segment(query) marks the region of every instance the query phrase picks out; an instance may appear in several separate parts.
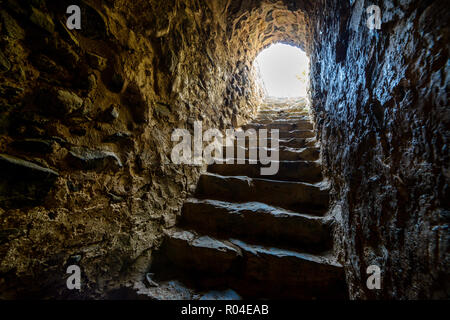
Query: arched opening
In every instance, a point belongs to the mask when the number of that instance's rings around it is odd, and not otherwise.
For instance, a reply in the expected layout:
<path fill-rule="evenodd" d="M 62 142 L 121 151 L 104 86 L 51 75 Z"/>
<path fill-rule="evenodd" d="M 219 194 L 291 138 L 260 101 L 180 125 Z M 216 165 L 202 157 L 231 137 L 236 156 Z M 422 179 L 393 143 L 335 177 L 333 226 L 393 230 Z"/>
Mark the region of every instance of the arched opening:
<path fill-rule="evenodd" d="M 266 98 L 293 98 L 306 97 L 309 86 L 309 59 L 305 52 L 298 47 L 282 43 L 277 43 L 271 45 L 260 52 L 256 58 L 254 64 L 260 77 L 259 82 L 264 91 Z"/>

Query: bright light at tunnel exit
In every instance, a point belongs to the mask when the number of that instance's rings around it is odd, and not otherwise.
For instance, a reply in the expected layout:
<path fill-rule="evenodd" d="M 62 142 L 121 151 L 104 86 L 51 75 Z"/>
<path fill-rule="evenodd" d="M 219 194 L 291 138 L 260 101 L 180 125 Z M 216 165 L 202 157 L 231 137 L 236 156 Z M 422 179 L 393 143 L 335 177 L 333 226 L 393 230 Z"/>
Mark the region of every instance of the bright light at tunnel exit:
<path fill-rule="evenodd" d="M 259 68 L 263 84 L 267 95 L 271 97 L 285 97 L 289 98 L 296 97 L 306 97 L 309 84 L 309 59 L 304 51 L 294 46 L 279 43 L 270 46 L 259 53 L 255 61 Z"/>

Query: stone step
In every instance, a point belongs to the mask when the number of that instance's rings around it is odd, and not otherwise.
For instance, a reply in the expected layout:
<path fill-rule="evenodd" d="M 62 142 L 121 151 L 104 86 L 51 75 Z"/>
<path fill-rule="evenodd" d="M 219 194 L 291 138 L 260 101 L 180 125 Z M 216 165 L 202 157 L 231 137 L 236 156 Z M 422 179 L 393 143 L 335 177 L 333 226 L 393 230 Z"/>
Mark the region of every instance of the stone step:
<path fill-rule="evenodd" d="M 260 202 L 294 211 L 322 215 L 326 212 L 329 200 L 328 190 L 326 190 L 324 184 L 311 184 L 299 182 L 278 181 L 274 180 L 252 178 L 239 176 L 224 176 L 208 173 L 200 176 L 195 197 L 202 199 L 209 199 L 238 202 Z"/>
<path fill-rule="evenodd" d="M 308 299 L 327 298 L 335 298 L 345 296 L 344 274 L 342 266 L 325 256 L 314 255 L 270 247 L 251 245 L 239 240 L 220 240 L 207 236 L 202 236 L 187 230 L 176 229 L 167 232 L 162 248 L 165 257 L 171 262 L 171 266 L 176 268 L 183 274 L 191 277 L 206 278 L 215 276 L 245 298 L 255 297 L 262 298 L 283 298 L 292 297 Z"/>
<path fill-rule="evenodd" d="M 272 130 L 276 129 L 282 131 L 305 130 L 313 130 L 313 123 L 308 120 L 300 120 L 300 121 L 280 123 L 269 123 L 265 124 L 257 123 L 253 122 L 249 124 L 242 127 L 243 130 L 253 129 L 257 130 L 264 129 L 268 130 Z"/>
<path fill-rule="evenodd" d="M 259 124 L 270 124 L 274 123 L 275 124 L 294 123 L 302 121 L 311 121 L 310 117 L 304 116 L 298 116 L 300 117 L 296 117 L 284 118 L 274 119 L 266 117 L 257 118 L 252 121 L 252 123 Z"/>
<path fill-rule="evenodd" d="M 265 114 L 260 114 L 255 118 L 251 121 L 256 123 L 261 122 L 259 123 L 274 121 L 283 121 L 281 120 L 288 121 L 295 121 L 304 120 L 311 121 L 311 120 L 308 115 L 304 114 L 296 114 L 288 115 L 281 113 L 269 113 Z"/>
<path fill-rule="evenodd" d="M 304 106 L 295 106 L 285 107 L 265 106 L 261 106 L 258 111 L 259 113 L 268 112 L 277 112 L 292 113 L 296 112 L 298 113 L 302 112 L 305 113 L 309 112 L 309 108 Z"/>
<path fill-rule="evenodd" d="M 315 132 L 312 130 L 304 130 L 296 129 L 294 130 L 280 130 L 278 135 L 279 137 L 278 138 L 283 140 L 288 139 L 296 138 L 300 139 L 315 138 Z M 237 137 L 242 137 L 241 139 L 247 143 L 250 139 L 255 141 L 256 143 L 259 139 L 259 135 L 257 130 L 256 133 L 252 133 L 247 136 L 246 137 L 243 131 L 240 131 L 235 134 L 234 143 L 238 141 Z M 271 135 L 270 130 L 267 134 L 265 139 L 267 139 L 271 140 Z"/>
<path fill-rule="evenodd" d="M 281 118 L 285 118 L 289 116 L 309 116 L 310 114 L 308 110 L 304 109 L 300 110 L 301 109 L 294 109 L 290 110 L 284 109 L 262 109 L 264 110 L 260 110 L 257 114 L 257 117 L 266 116 L 275 116 Z"/>
<path fill-rule="evenodd" d="M 314 138 L 316 135 L 314 131 L 310 130 L 294 130 L 290 131 L 280 131 L 279 134 L 279 138 L 281 139 L 300 138 Z"/>
<path fill-rule="evenodd" d="M 208 236 L 199 236 L 192 232 L 179 229 L 173 229 L 166 232 L 165 238 L 162 246 L 161 251 L 168 260 L 178 266 L 208 274 L 219 275 L 233 272 L 235 265 L 242 256 L 242 252 L 239 248 L 228 241 L 220 241 Z"/>
<path fill-rule="evenodd" d="M 347 299 L 344 269 L 342 265 L 334 261 L 331 257 L 302 253 L 270 247 L 251 245 L 239 240 L 230 240 L 233 244 L 240 248 L 244 258 L 244 268 L 241 272 L 242 276 L 234 286 L 245 299 L 263 298 L 272 299 Z"/>
<path fill-rule="evenodd" d="M 143 278 L 145 279 L 134 281 L 133 286 L 126 285 L 106 291 L 104 295 L 106 300 L 156 301 L 190 300 L 206 300 L 210 301 L 223 300 L 242 300 L 242 297 L 232 289 L 222 288 L 212 289 L 214 290 L 199 291 L 192 288 L 186 281 L 182 281 L 170 279 L 163 279 L 157 278 L 154 274 L 148 273 Z M 151 278 L 155 278 L 156 282 Z M 158 285 L 153 285 L 154 282 Z"/>
<path fill-rule="evenodd" d="M 236 237 L 257 244 L 269 244 L 289 248 L 302 248 L 309 252 L 321 252 L 331 249 L 332 245 L 330 227 L 325 218 L 296 213 L 267 205 L 259 202 L 250 202 L 240 204 L 214 200 L 202 200 L 191 198 L 184 203 L 181 219 L 181 226 L 198 231 L 203 234 L 222 237 Z"/>
<path fill-rule="evenodd" d="M 286 160 L 293 161 L 297 160 L 310 161 L 317 161 L 320 157 L 320 149 L 318 148 L 313 148 L 309 147 L 297 149 L 298 148 L 292 148 L 281 146 L 280 149 L 280 160 Z"/>
<path fill-rule="evenodd" d="M 238 159 L 229 159 L 233 160 L 233 164 L 213 164 L 208 167 L 208 172 L 225 176 L 246 176 L 252 178 L 263 178 L 284 181 L 297 181 L 315 183 L 323 180 L 321 170 L 321 166 L 319 163 L 310 161 L 273 161 L 271 164 L 263 165 L 259 162 L 256 164 L 244 163 L 246 164 L 238 164 Z M 267 167 L 274 166 L 274 162 L 276 162 L 278 169 L 274 175 L 261 175 L 261 167 Z"/>
<path fill-rule="evenodd" d="M 315 138 L 315 132 L 312 130 L 295 129 L 293 130 L 279 130 L 278 136 L 281 139 L 302 138 L 304 139 L 309 138 Z M 236 135 L 240 133 L 242 136 L 247 141 L 251 136 L 251 139 L 258 140 L 259 136 L 258 131 L 255 132 L 257 133 L 248 134 L 248 136 L 244 136 L 244 131 L 239 131 Z M 266 136 L 270 139 L 271 135 L 271 133 L 269 129 Z M 237 141 L 237 139 L 234 140 Z"/>
<path fill-rule="evenodd" d="M 314 138 L 285 138 L 279 140 L 279 144 L 280 148 L 282 146 L 292 148 L 318 148 L 318 143 L 316 139 Z"/>
<path fill-rule="evenodd" d="M 311 116 L 309 112 L 305 111 L 297 112 L 293 112 L 275 111 L 271 110 L 273 111 L 268 111 L 260 112 L 257 114 L 256 119 L 272 118 L 275 120 L 281 120 L 283 119 L 288 120 L 294 118 L 301 118 L 305 117 L 309 118 Z"/>
<path fill-rule="evenodd" d="M 281 145 L 278 149 L 280 161 L 296 161 L 300 160 L 305 161 L 317 161 L 320 157 L 320 149 L 316 147 L 292 148 Z M 241 159 L 249 159 L 251 151 L 257 152 L 257 157 L 259 160 L 259 152 L 261 148 L 265 153 L 269 155 L 275 150 L 275 148 L 259 147 L 248 147 L 248 145 L 245 147 L 241 147 L 239 146 L 234 148 L 234 152 L 228 152 L 226 146 L 223 150 L 223 159 L 231 159 L 238 158 L 238 155 L 240 155 Z M 241 151 L 241 153 L 237 152 Z"/>

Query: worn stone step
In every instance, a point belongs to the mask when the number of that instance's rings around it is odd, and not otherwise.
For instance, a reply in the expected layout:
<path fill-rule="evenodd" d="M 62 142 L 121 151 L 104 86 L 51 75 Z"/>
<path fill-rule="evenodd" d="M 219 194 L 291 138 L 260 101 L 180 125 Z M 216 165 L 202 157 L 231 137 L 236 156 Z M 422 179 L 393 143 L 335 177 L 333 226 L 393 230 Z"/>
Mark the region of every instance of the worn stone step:
<path fill-rule="evenodd" d="M 223 176 L 215 174 L 207 173 L 200 176 L 196 193 L 197 198 L 229 201 L 238 202 L 249 202 L 256 201 L 294 211 L 323 215 L 327 208 L 329 200 L 328 190 L 324 184 L 311 184 L 299 182 L 277 181 L 273 180 L 234 176 Z"/>
<path fill-rule="evenodd" d="M 331 249 L 332 244 L 329 224 L 324 218 L 301 214 L 270 206 L 259 202 L 235 203 L 213 200 L 202 200 L 191 198 L 184 203 L 180 223 L 184 227 L 198 231 L 203 234 L 222 237 L 236 237 L 252 243 L 278 245 L 284 247 L 301 248 L 309 252 L 321 252 Z"/>
<path fill-rule="evenodd" d="M 267 113 L 259 114 L 254 118 L 252 122 L 256 122 L 257 123 L 261 121 L 262 122 L 277 121 L 291 121 L 306 120 L 311 121 L 309 114 L 301 113 L 297 113 L 289 114 L 278 112 L 280 113 L 271 112 L 273 113 Z"/>
<path fill-rule="evenodd" d="M 250 155 L 250 151 L 257 152 L 257 156 L 259 160 L 259 153 L 260 149 L 263 149 L 265 153 L 270 156 L 272 151 L 278 150 L 279 154 L 279 161 L 296 161 L 300 160 L 307 161 L 317 161 L 320 157 L 320 149 L 316 147 L 292 148 L 281 145 L 278 149 L 270 148 L 270 144 L 268 143 L 269 147 L 248 147 L 248 145 L 245 147 L 241 147 L 239 146 L 235 147 L 233 152 L 229 152 L 225 147 L 223 150 L 223 159 L 233 159 L 238 157 L 238 155 L 241 155 L 242 159 L 249 159 Z M 238 153 L 240 149 L 242 153 Z"/>
<path fill-rule="evenodd" d="M 240 248 L 244 258 L 244 266 L 240 277 L 233 287 L 246 299 L 256 298 L 279 299 L 285 298 L 306 299 L 347 299 L 344 269 L 342 265 L 327 256 L 314 255 L 270 247 L 251 245 L 239 240 L 230 240 L 233 244 Z"/>
<path fill-rule="evenodd" d="M 269 135 L 269 136 L 261 140 L 257 135 L 252 135 L 251 137 L 247 137 L 244 139 L 235 139 L 227 141 L 231 145 L 248 147 L 249 145 L 257 147 L 261 145 L 265 147 L 272 147 L 272 141 L 275 142 L 277 141 Z M 288 137 L 283 137 L 278 139 L 278 145 L 293 148 L 316 147 L 317 141 L 315 137 L 308 138 Z M 260 144 L 260 139 L 262 142 Z M 226 147 L 226 145 L 223 146 Z"/>
<path fill-rule="evenodd" d="M 328 257 L 303 253 L 277 248 L 252 245 L 239 240 L 220 240 L 207 236 L 203 236 L 191 231 L 176 229 L 167 232 L 161 251 L 170 263 L 167 267 L 178 269 L 180 274 L 194 278 L 203 283 L 219 283 L 227 285 L 245 298 L 301 298 L 306 299 L 329 298 L 339 298 L 345 296 L 344 272 L 342 266 Z M 205 280 L 216 277 L 215 281 Z"/>
<path fill-rule="evenodd" d="M 282 145 L 282 142 L 287 142 L 284 140 L 297 139 L 310 139 L 315 138 L 315 132 L 311 130 L 293 130 L 291 131 L 279 131 L 278 137 L 279 145 Z M 238 133 L 242 135 L 237 135 L 231 140 L 234 145 L 242 144 L 249 145 L 251 140 L 254 146 L 259 145 L 260 136 L 258 133 L 254 134 L 250 134 L 246 136 L 241 131 L 240 133 Z M 269 131 L 266 136 L 263 140 L 267 141 L 264 146 L 271 146 L 272 136 Z M 302 146 L 293 146 L 296 147 L 305 147 L 304 145 Z"/>
<path fill-rule="evenodd" d="M 279 158 L 280 161 L 317 161 L 320 157 L 320 150 L 317 148 L 290 148 L 285 146 L 281 146 L 278 148 Z M 270 152 L 276 150 L 273 148 L 262 148 L 266 151 Z"/>
<path fill-rule="evenodd" d="M 273 124 L 271 123 L 277 124 L 294 123 L 302 121 L 311 121 L 310 117 L 306 116 L 296 116 L 298 117 L 282 118 L 277 118 L 263 117 L 259 117 L 253 120 L 252 123 L 259 124 Z"/>
<path fill-rule="evenodd" d="M 133 286 L 125 285 L 105 292 L 104 297 L 108 300 L 118 300 L 147 301 L 162 301 L 185 300 L 235 300 L 242 300 L 241 296 L 233 290 L 225 287 L 214 289 L 198 290 L 191 285 L 185 278 L 182 282 L 178 279 L 163 279 L 157 278 L 155 274 L 147 273 L 144 278 L 145 279 L 134 281 Z M 156 277 L 157 282 L 157 286 L 149 285 L 148 276 Z"/>
<path fill-rule="evenodd" d="M 321 166 L 318 162 L 304 161 L 273 161 L 269 164 L 263 165 L 259 162 L 255 164 L 246 163 L 244 164 L 239 164 L 237 159 L 233 159 L 233 164 L 229 164 L 225 163 L 221 164 L 213 164 L 208 167 L 208 172 L 218 174 L 224 176 L 246 176 L 252 178 L 264 178 L 285 181 L 299 181 L 313 183 L 319 182 L 323 179 L 321 171 Z M 276 173 L 272 175 L 262 175 L 261 168 L 273 166 L 274 168 L 275 162 L 278 169 Z"/>
<path fill-rule="evenodd" d="M 309 111 L 303 110 L 305 111 L 297 111 L 285 112 L 281 114 L 287 119 L 294 118 L 302 116 L 305 116 L 310 117 L 310 115 Z"/>
<path fill-rule="evenodd" d="M 316 148 L 307 147 L 305 148 L 292 148 L 281 146 L 280 149 L 280 160 L 286 160 L 293 161 L 297 160 L 312 161 L 317 161 L 320 157 L 320 149 L 316 147 Z"/>
<path fill-rule="evenodd" d="M 263 119 L 284 120 L 289 120 L 297 118 L 308 118 L 308 120 L 311 116 L 310 113 L 305 111 L 299 112 L 289 112 L 277 111 L 274 111 L 270 112 L 261 112 L 257 114 L 255 119 Z"/>
<path fill-rule="evenodd" d="M 277 109 L 262 109 L 258 111 L 257 117 L 264 116 L 277 116 L 281 118 L 285 118 L 288 116 L 309 116 L 309 110 L 296 108 L 297 109 L 290 109 L 281 108 Z"/>
<path fill-rule="evenodd" d="M 265 111 L 282 112 L 301 112 L 308 111 L 310 107 L 303 105 L 300 106 L 296 105 L 282 105 L 278 106 L 274 105 L 265 105 L 260 107 L 258 111 L 261 112 Z"/>
<path fill-rule="evenodd" d="M 282 139 L 301 138 L 305 139 L 308 138 L 314 138 L 316 135 L 314 131 L 313 130 L 299 129 L 295 129 L 293 130 L 279 130 L 278 133 L 278 138 Z M 243 140 L 244 136 L 247 141 L 250 138 L 256 140 L 258 140 L 259 136 L 260 136 L 259 131 L 254 132 L 250 132 L 238 131 L 240 132 L 235 135 L 235 137 L 242 137 Z M 270 140 L 271 134 L 271 132 L 272 131 L 268 130 L 266 135 Z M 237 140 L 236 138 L 235 141 Z"/>
<path fill-rule="evenodd" d="M 300 138 L 312 138 L 316 136 L 315 132 L 311 130 L 294 130 L 290 131 L 280 131 L 279 134 L 279 138 L 281 139 Z"/>
<path fill-rule="evenodd" d="M 242 255 L 241 250 L 230 242 L 217 240 L 208 236 L 199 236 L 195 233 L 177 228 L 167 231 L 162 246 L 161 251 L 170 262 L 178 266 L 182 266 L 186 269 L 189 269 L 210 274 L 224 274 L 232 272 L 238 260 Z"/>
<path fill-rule="evenodd" d="M 308 148 L 313 147 L 318 148 L 318 143 L 316 139 L 314 138 L 285 138 L 279 140 L 279 146 L 282 146 L 292 148 Z"/>
<path fill-rule="evenodd" d="M 288 122 L 294 121 L 305 120 L 312 121 L 310 117 L 306 115 L 302 114 L 297 115 L 293 115 L 273 114 L 267 114 L 263 115 L 259 115 L 251 122 L 254 123 L 262 123 L 279 122 L 283 122 L 281 121 Z"/>
<path fill-rule="evenodd" d="M 275 123 L 274 122 L 265 124 L 257 123 L 253 122 L 247 125 L 243 126 L 243 130 L 252 129 L 259 130 L 261 129 L 272 130 L 276 129 L 282 131 L 305 130 L 313 130 L 313 123 L 308 120 L 300 120 L 300 121 L 280 123 L 281 122 Z"/>

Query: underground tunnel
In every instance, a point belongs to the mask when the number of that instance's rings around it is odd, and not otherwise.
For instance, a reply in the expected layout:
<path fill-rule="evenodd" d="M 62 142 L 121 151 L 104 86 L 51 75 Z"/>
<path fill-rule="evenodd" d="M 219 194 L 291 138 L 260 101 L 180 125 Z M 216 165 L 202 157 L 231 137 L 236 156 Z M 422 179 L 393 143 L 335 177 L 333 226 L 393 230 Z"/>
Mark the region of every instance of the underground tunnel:
<path fill-rule="evenodd" d="M 1 0 L 0 7 L 0 299 L 138 299 L 142 300 L 275 299 L 391 300 L 449 298 L 449 109 L 447 100 L 449 80 L 449 6 L 447 1 L 285 0 L 145 0 L 37 1 Z M 301 53 L 300 62 L 294 62 L 286 55 L 272 59 L 272 74 L 264 79 L 264 53 L 280 46 Z M 181 161 L 174 161 L 174 148 L 178 142 Z M 289 83 L 277 77 L 291 74 Z M 273 164 L 276 172 L 263 171 Z"/>

